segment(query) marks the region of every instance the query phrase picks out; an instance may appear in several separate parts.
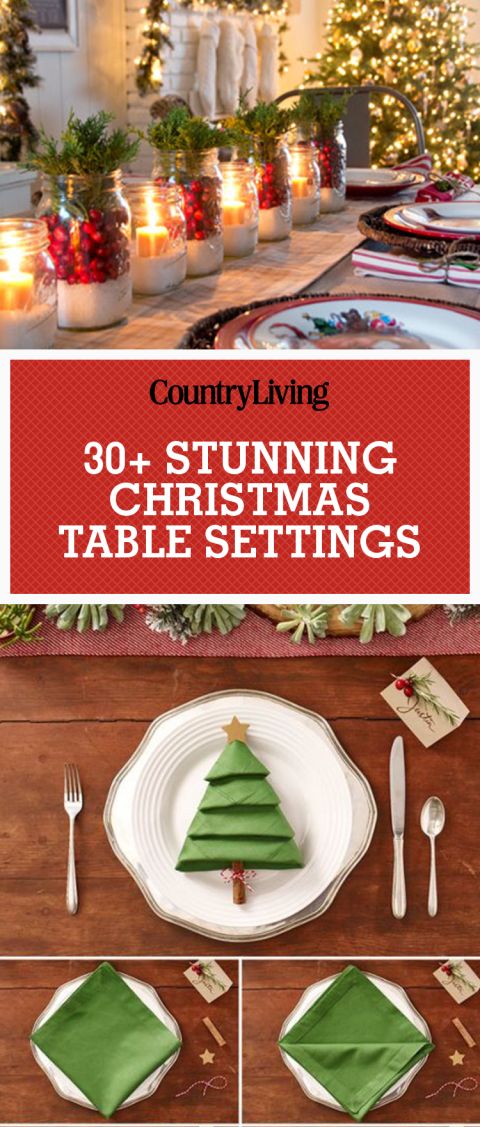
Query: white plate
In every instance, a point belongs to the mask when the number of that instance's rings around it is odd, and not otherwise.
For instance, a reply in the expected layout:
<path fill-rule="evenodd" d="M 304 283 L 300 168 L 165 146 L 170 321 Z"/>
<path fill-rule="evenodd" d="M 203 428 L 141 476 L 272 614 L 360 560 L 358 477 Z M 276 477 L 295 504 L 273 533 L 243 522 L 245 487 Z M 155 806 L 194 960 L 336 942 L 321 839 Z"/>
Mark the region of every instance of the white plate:
<path fill-rule="evenodd" d="M 95 1106 L 62 1070 L 34 1043 L 30 1042 L 34 1058 L 47 1076 L 58 1095 L 69 1101 L 92 1110 L 96 1110 Z M 124 974 L 119 975 L 138 997 L 166 1026 L 181 1042 L 181 1031 L 176 1021 L 164 1005 L 153 987 L 146 983 Z M 139 1085 L 120 1106 L 126 1108 L 152 1095 L 177 1059 L 180 1052 L 180 1046 L 174 1054 Z M 90 975 L 86 974 L 68 982 L 57 989 L 48 1005 L 36 1021 L 32 1033 L 40 1028 Z"/>
<path fill-rule="evenodd" d="M 354 295 L 297 300 L 271 307 L 264 311 L 253 311 L 251 315 L 240 315 L 238 332 L 233 321 L 226 324 L 233 338 L 230 346 L 254 349 L 289 348 L 310 350 L 325 349 L 347 350 L 352 349 L 384 350 L 437 348 L 463 349 L 480 347 L 480 315 L 476 310 L 464 311 L 448 303 L 437 303 L 415 299 L 368 295 Z"/>
<path fill-rule="evenodd" d="M 349 167 L 346 174 L 347 192 L 352 195 L 360 194 L 365 195 L 371 194 L 378 195 L 391 195 L 409 188 L 425 183 L 425 176 L 414 170 L 405 170 L 366 168 L 357 168 Z"/>
<path fill-rule="evenodd" d="M 206 935 L 234 940 L 263 938 L 286 929 L 303 911 L 308 919 L 324 910 L 333 897 L 332 887 L 341 873 L 342 880 L 364 853 L 373 833 L 376 811 L 367 783 L 344 756 L 327 725 L 313 714 L 267 693 L 239 692 L 212 694 L 163 715 L 149 729 L 137 752 L 112 784 L 105 811 L 105 825 L 112 847 L 137 881 L 151 906 L 160 914 Z M 222 727 L 235 714 L 250 725 L 249 744 L 271 772 L 270 781 L 281 801 L 282 808 L 293 829 L 305 861 L 303 869 L 258 872 L 244 906 L 233 905 L 231 891 L 217 872 L 179 873 L 174 868 L 189 826 L 206 787 L 205 776 L 226 743 Z M 360 818 L 353 819 L 354 797 L 360 809 Z M 324 893 L 325 903 L 316 904 Z"/>
<path fill-rule="evenodd" d="M 403 988 L 388 980 L 372 974 L 365 975 L 397 1008 L 426 1037 L 430 1038 L 430 1030 L 424 1019 L 414 1007 Z M 339 1111 L 344 1111 L 342 1105 L 309 1072 L 280 1047 L 282 1059 L 294 1076 L 307 1096 L 314 1101 Z M 307 988 L 297 1005 L 283 1024 L 279 1037 L 280 1041 L 335 980 L 339 975 L 333 975 Z M 375 1106 L 381 1107 L 403 1096 L 413 1079 L 425 1062 L 427 1057 L 418 1062 L 398 1081 L 385 1093 Z"/>
<path fill-rule="evenodd" d="M 443 203 L 434 201 L 425 205 L 416 204 L 406 205 L 398 209 L 398 218 L 408 226 L 420 230 L 438 231 L 440 233 L 454 233 L 469 235 L 478 235 L 480 231 L 480 202 L 466 202 L 454 201 Z M 435 216 L 429 215 L 430 210 L 436 212 Z"/>

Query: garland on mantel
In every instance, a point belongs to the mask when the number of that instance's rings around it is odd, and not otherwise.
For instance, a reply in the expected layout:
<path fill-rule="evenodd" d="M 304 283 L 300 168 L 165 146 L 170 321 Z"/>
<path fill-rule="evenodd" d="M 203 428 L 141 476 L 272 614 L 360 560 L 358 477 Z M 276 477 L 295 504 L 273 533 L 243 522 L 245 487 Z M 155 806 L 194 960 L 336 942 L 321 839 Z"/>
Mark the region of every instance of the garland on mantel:
<path fill-rule="evenodd" d="M 136 86 L 141 96 L 158 92 L 163 84 L 164 53 L 166 48 L 174 48 L 170 36 L 170 28 L 164 17 L 170 7 L 170 0 L 149 0 L 147 7 L 141 10 L 145 20 L 142 35 L 144 43 L 141 53 L 135 60 L 136 72 Z M 179 7 L 194 9 L 210 8 L 225 9 L 233 13 L 247 13 L 267 19 L 272 18 L 279 20 L 279 73 L 285 73 L 288 69 L 288 60 L 282 45 L 282 40 L 288 28 L 287 19 L 289 8 L 288 0 L 268 0 L 264 3 L 253 0 L 217 0 L 213 3 L 209 0 L 177 0 Z"/>
<path fill-rule="evenodd" d="M 144 45 L 140 55 L 135 61 L 136 71 L 136 85 L 139 93 L 142 97 L 149 93 L 159 92 L 163 84 L 164 49 L 173 47 L 170 37 L 170 28 L 164 17 L 170 6 L 169 0 L 149 0 L 147 7 L 141 11 L 145 18 L 142 34 Z"/>

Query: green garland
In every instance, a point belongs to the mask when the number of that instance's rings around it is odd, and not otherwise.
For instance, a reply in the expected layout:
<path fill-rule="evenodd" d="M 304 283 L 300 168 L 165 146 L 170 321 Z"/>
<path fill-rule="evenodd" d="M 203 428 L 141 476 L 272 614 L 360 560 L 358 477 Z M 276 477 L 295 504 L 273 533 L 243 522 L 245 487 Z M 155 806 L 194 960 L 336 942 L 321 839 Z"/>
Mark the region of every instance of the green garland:
<path fill-rule="evenodd" d="M 149 0 L 145 13 L 145 23 L 142 35 L 144 43 L 140 56 L 136 61 L 136 84 L 138 91 L 142 97 L 150 93 L 158 92 L 163 84 L 162 72 L 164 60 L 164 49 L 173 47 L 170 37 L 169 26 L 164 19 L 164 14 L 169 8 L 169 0 Z"/>
<path fill-rule="evenodd" d="M 31 120 L 29 106 L 23 92 L 25 87 L 34 88 L 41 82 L 35 71 L 36 58 L 29 43 L 29 32 L 37 30 L 30 6 L 29 0 L 0 0 L 0 161 L 19 161 L 24 150 L 28 151 L 36 144 L 37 132 Z"/>

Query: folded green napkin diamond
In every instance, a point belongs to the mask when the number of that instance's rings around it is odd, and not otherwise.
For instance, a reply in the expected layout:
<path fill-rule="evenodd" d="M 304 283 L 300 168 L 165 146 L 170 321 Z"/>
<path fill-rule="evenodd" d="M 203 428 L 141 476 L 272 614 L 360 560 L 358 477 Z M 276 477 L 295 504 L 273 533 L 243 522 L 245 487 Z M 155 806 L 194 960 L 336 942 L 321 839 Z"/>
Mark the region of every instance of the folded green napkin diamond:
<path fill-rule="evenodd" d="M 280 1047 L 310 1073 L 342 1106 L 356 1120 L 360 1121 L 385 1093 L 415 1065 L 433 1050 L 434 1046 L 366 976 L 354 966 L 346 968 L 279 1042 Z"/>
<path fill-rule="evenodd" d="M 129 1095 L 153 1072 L 176 1052 L 182 1043 L 149 1008 L 142 1002 L 110 964 L 103 962 L 31 1036 L 32 1041 L 85 1095 L 106 1118 L 110 1117 Z"/>
<path fill-rule="evenodd" d="M 302 867 L 303 861 L 300 851 L 294 839 L 294 832 L 281 810 L 279 798 L 266 779 L 269 772 L 241 739 L 234 739 L 229 742 L 207 775 L 208 786 L 188 830 L 176 867 L 180 871 L 202 871 L 229 867 L 235 861 L 239 861 L 245 866 L 257 869 L 285 869 Z"/>

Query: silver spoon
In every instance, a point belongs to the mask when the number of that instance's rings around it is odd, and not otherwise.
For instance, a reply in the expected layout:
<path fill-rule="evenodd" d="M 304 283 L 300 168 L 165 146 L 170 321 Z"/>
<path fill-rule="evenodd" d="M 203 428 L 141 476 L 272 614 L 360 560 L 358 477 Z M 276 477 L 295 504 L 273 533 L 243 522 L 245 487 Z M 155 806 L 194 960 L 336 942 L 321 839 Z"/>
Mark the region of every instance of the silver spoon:
<path fill-rule="evenodd" d="M 436 916 L 438 909 L 438 899 L 437 890 L 436 867 L 435 838 L 443 831 L 445 823 L 445 809 L 441 799 L 432 795 L 425 803 L 422 809 L 420 821 L 422 831 L 430 839 L 430 874 L 428 898 L 428 913 L 430 917 Z"/>

